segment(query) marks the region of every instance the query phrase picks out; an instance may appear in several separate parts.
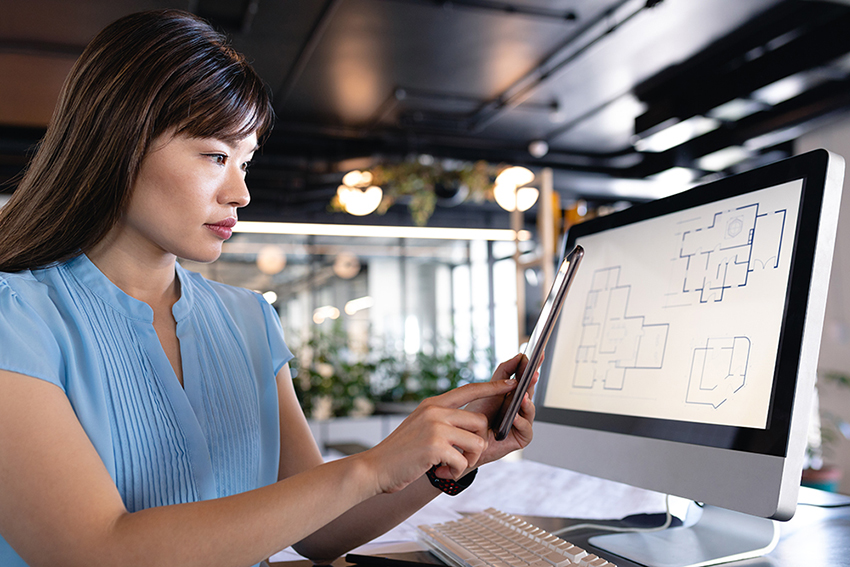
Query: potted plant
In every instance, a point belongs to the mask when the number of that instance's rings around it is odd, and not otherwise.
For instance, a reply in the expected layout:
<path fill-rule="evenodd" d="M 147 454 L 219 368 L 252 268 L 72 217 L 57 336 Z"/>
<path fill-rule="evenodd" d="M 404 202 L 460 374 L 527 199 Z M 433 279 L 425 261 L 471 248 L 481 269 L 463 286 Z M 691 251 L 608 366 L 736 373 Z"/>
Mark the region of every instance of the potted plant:
<path fill-rule="evenodd" d="M 843 475 L 841 468 L 830 462 L 834 455 L 835 445 L 843 439 L 850 439 L 850 424 L 834 413 L 819 408 L 818 398 L 816 393 L 816 403 L 813 412 L 814 428 L 815 434 L 811 435 L 807 451 L 808 466 L 804 469 L 802 477 L 802 485 L 834 492 L 837 491 Z M 824 372 L 818 376 L 819 382 L 832 384 L 845 388 L 850 388 L 850 376 L 837 372 Z"/>
<path fill-rule="evenodd" d="M 421 351 L 413 355 L 391 351 L 385 353 L 377 363 L 373 387 L 376 397 L 376 410 L 382 413 L 407 413 L 422 399 L 439 394 L 474 380 L 473 368 L 476 362 L 476 357 L 474 352 L 463 358 L 458 357 L 456 346 L 453 342 L 448 342 L 432 352 Z"/>
<path fill-rule="evenodd" d="M 370 378 L 375 369 L 375 365 L 351 352 L 348 346 L 348 337 L 341 323 L 337 321 L 328 331 L 318 328 L 298 350 L 298 355 L 292 362 L 295 390 L 306 416 L 319 420 L 345 416 L 360 417 L 370 415 L 374 409 L 374 399 L 370 386 Z"/>

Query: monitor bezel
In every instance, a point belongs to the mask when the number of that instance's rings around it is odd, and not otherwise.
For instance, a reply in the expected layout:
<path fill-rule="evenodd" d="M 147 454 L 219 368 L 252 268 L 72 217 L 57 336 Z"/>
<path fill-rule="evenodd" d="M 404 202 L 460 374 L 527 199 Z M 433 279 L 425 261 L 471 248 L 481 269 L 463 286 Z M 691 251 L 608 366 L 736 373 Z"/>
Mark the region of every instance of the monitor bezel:
<path fill-rule="evenodd" d="M 565 251 L 573 248 L 577 240 L 585 236 L 749 193 L 793 181 L 802 180 L 798 217 L 783 313 L 767 425 L 767 429 L 759 429 L 572 410 L 546 407 L 543 403 L 551 370 L 551 356 L 544 360 L 535 397 L 538 421 L 618 434 L 782 457 L 787 455 L 807 312 L 806 308 L 794 309 L 797 305 L 805 307 L 809 301 L 827 174 L 827 165 L 830 155 L 825 151 L 814 151 L 711 182 L 665 198 L 634 206 L 622 211 L 577 224 L 570 229 L 565 240 Z M 550 345 L 556 345 L 558 329 L 554 330 Z M 563 318 L 558 326 L 571 323 Z"/>

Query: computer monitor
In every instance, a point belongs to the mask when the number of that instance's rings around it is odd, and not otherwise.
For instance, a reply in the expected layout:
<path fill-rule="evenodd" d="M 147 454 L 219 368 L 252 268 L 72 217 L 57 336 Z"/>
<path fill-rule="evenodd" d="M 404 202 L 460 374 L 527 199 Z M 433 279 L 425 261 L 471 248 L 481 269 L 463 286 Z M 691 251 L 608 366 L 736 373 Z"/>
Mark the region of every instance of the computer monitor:
<path fill-rule="evenodd" d="M 701 565 L 762 554 L 775 545 L 779 533 L 772 519 L 787 520 L 795 513 L 807 435 L 843 179 L 844 159 L 825 150 L 817 150 L 576 225 L 567 232 L 565 251 L 579 244 L 587 251 L 547 348 L 535 397 L 537 412 L 534 441 L 523 451 L 526 458 L 711 505 L 697 526 L 649 534 L 610 535 L 592 539 L 590 543 L 648 566 Z M 759 524 L 767 531 L 755 537 L 764 541 L 719 544 L 722 549 L 695 556 L 678 548 L 702 548 L 760 532 Z M 705 535 L 715 543 L 695 541 Z"/>

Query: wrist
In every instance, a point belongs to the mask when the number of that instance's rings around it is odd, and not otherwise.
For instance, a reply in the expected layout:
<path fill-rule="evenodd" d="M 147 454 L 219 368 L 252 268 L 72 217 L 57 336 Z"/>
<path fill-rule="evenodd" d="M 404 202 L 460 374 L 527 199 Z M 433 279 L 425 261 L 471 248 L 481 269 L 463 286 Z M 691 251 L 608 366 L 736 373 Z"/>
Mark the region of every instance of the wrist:
<path fill-rule="evenodd" d="M 364 500 L 380 494 L 384 492 L 380 474 L 381 468 L 377 466 L 376 459 L 371 458 L 370 451 L 366 451 L 348 457 L 354 470 L 352 477 L 357 479 L 358 486 L 363 492 Z"/>
<path fill-rule="evenodd" d="M 426 471 L 426 476 L 432 485 L 448 495 L 455 496 L 470 486 L 476 476 L 478 469 L 473 469 L 457 480 L 449 479 L 442 479 L 436 476 L 437 465 Z"/>

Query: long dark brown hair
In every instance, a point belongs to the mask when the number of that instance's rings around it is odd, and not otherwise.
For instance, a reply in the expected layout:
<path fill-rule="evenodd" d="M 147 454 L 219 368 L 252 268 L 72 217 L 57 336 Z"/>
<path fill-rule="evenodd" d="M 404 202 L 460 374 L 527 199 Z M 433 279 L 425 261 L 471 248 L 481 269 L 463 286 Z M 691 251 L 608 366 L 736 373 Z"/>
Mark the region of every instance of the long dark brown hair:
<path fill-rule="evenodd" d="M 257 131 L 259 138 L 271 128 L 273 113 L 267 88 L 243 57 L 230 47 L 225 37 L 196 16 L 175 9 L 130 14 L 108 26 L 89 44 L 67 77 L 48 129 L 13 196 L 0 213 L 0 271 L 11 272 L 46 266 L 73 257 L 97 244 L 125 211 L 142 160 L 154 139 L 165 132 L 235 141 Z"/>

